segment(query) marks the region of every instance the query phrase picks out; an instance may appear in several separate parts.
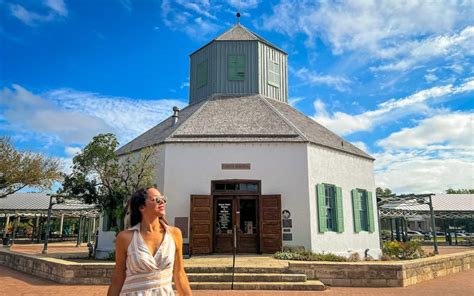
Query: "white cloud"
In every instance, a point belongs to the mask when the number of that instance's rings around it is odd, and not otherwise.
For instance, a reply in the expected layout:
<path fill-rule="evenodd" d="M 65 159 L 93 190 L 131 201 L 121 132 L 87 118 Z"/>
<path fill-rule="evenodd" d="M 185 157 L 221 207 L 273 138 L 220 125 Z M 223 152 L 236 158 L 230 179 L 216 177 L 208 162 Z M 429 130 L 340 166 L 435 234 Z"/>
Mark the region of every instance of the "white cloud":
<path fill-rule="evenodd" d="M 34 26 L 42 22 L 49 22 L 57 19 L 61 17 L 65 17 L 69 14 L 65 4 L 62 0 L 47 0 L 43 3 L 49 10 L 46 14 L 42 14 L 29 10 L 23 6 L 18 4 L 10 4 L 9 6 L 11 14 L 25 24 L 29 26 Z"/>
<path fill-rule="evenodd" d="M 167 117 L 171 115 L 173 106 L 183 107 L 186 103 L 176 100 L 136 100 L 124 97 L 110 97 L 88 92 L 81 92 L 69 89 L 54 90 L 40 95 L 34 94 L 18 85 L 13 85 L 12 89 L 6 88 L 0 92 L 0 106 L 5 106 L 1 115 L 8 124 L 8 129 L 20 134 L 25 134 L 29 136 L 39 137 L 43 141 L 48 140 L 50 145 L 55 142 L 60 142 L 68 144 L 87 144 L 92 137 L 102 132 L 112 132 L 116 134 L 122 144 L 124 144 L 160 122 Z"/>
<path fill-rule="evenodd" d="M 65 4 L 63 0 L 47 0 L 45 4 L 59 15 L 64 17 L 68 15 L 68 11 Z"/>
<path fill-rule="evenodd" d="M 433 82 L 434 81 L 438 80 L 438 78 L 435 74 L 431 73 L 427 73 L 429 74 L 424 75 L 425 80 L 429 83 Z"/>
<path fill-rule="evenodd" d="M 474 53 L 474 26 L 468 26 L 458 34 L 437 36 L 419 41 L 406 42 L 397 48 L 397 53 L 393 52 L 394 56 L 389 58 L 399 58 L 395 62 L 375 67 L 371 67 L 371 71 L 405 71 L 410 69 L 419 64 L 435 58 L 454 56 L 473 55 Z"/>
<path fill-rule="evenodd" d="M 474 183 L 474 148 L 473 141 L 474 137 L 473 113 L 456 112 L 449 114 L 440 114 L 419 121 L 415 127 L 402 129 L 377 142 L 385 151 L 373 155 L 376 159 L 375 164 L 376 186 L 387 187 L 398 193 L 444 192 L 447 188 L 471 188 Z"/>
<path fill-rule="evenodd" d="M 343 77 L 327 75 L 321 75 L 317 73 L 311 71 L 304 67 L 297 70 L 291 70 L 294 74 L 297 77 L 304 81 L 305 83 L 313 85 L 326 85 L 334 88 L 340 91 L 344 91 L 347 90 L 347 86 L 351 81 Z"/>
<path fill-rule="evenodd" d="M 252 9 L 257 7 L 261 1 L 262 0 L 242 0 L 244 1 L 238 0 L 227 0 L 226 2 L 231 6 L 236 9 Z"/>
<path fill-rule="evenodd" d="M 423 90 L 402 99 L 393 99 L 380 103 L 377 107 L 377 109 L 354 115 L 349 114 L 342 112 L 336 112 L 330 115 L 327 111 L 324 103 L 319 99 L 314 102 L 315 113 L 313 119 L 335 132 L 341 135 L 347 135 L 359 131 L 370 131 L 376 126 L 405 117 L 411 114 L 416 113 L 422 114 L 435 112 L 429 106 L 443 100 L 452 95 L 468 92 L 474 90 L 474 79 L 470 78 L 462 84 L 458 86 L 449 85 L 432 87 L 432 88 Z"/>
<path fill-rule="evenodd" d="M 288 100 L 288 104 L 293 107 L 294 107 L 301 101 L 305 99 L 304 97 L 290 97 Z"/>
<path fill-rule="evenodd" d="M 164 0 L 161 5 L 161 15 L 166 26 L 172 30 L 183 32 L 193 39 L 202 40 L 208 39 L 211 35 L 215 34 L 220 30 L 221 26 L 213 22 L 218 20 L 212 12 L 219 10 L 220 5 L 210 5 L 209 1 L 205 0 L 197 1 L 186 1 L 182 0 L 174 1 Z"/>
<path fill-rule="evenodd" d="M 260 28 L 268 30 L 277 31 L 292 37 L 302 34 L 307 37 L 306 45 L 313 48 L 316 44 L 316 40 L 320 39 L 331 47 L 334 54 L 342 54 L 346 52 L 358 52 L 370 56 L 372 60 L 389 60 L 388 64 L 373 68 L 376 70 L 405 70 L 419 63 L 439 57 L 456 54 L 471 54 L 473 49 L 472 38 L 472 1 L 401 1 L 392 0 L 370 1 L 299 1 L 283 0 L 272 7 L 272 13 L 262 17 L 259 23 Z"/>
<path fill-rule="evenodd" d="M 461 113 L 451 113 L 449 114 L 441 114 L 422 120 L 419 125 L 413 128 L 403 128 L 402 130 L 393 133 L 388 137 L 377 142 L 377 144 L 386 150 L 390 150 L 404 148 L 426 148 L 427 146 L 436 144 L 441 145 L 447 142 L 460 148 L 465 147 L 470 147 L 474 149 L 473 145 L 474 133 L 473 127 L 474 121 L 473 114 Z"/>
<path fill-rule="evenodd" d="M 82 149 L 79 147 L 74 147 L 68 146 L 66 147 L 65 148 L 65 152 L 67 156 L 72 157 L 73 157 L 78 154 L 81 153 Z"/>

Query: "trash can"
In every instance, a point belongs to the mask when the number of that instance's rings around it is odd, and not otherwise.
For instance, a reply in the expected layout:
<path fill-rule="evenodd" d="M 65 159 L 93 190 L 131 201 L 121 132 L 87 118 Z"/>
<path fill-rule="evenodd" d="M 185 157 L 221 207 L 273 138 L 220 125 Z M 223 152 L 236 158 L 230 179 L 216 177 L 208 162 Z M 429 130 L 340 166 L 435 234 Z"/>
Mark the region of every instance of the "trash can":
<path fill-rule="evenodd" d="M 8 236 L 6 237 L 4 237 L 3 240 L 3 244 L 4 246 L 8 246 L 10 242 L 10 237 Z"/>

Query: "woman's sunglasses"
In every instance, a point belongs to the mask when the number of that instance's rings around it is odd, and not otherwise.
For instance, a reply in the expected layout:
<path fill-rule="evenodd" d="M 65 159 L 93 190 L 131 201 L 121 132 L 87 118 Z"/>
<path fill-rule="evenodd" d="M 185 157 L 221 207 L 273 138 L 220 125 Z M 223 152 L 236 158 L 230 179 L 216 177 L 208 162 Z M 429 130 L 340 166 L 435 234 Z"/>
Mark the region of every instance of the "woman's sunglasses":
<path fill-rule="evenodd" d="M 161 204 L 166 204 L 167 200 L 168 199 L 164 196 L 157 196 L 153 199 L 157 202 L 156 203 L 160 205 Z"/>

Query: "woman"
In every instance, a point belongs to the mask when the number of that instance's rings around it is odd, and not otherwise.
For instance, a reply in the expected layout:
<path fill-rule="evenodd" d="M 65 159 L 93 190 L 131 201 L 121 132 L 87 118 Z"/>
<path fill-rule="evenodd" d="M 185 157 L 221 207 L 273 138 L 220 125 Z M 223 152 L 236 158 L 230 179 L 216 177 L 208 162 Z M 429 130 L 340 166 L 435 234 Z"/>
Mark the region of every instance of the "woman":
<path fill-rule="evenodd" d="M 191 295 L 191 290 L 184 269 L 184 263 L 182 255 L 182 236 L 180 230 L 175 227 L 168 226 L 164 217 L 166 200 L 162 194 L 155 188 L 139 189 L 132 195 L 130 203 L 131 217 L 131 228 L 119 233 L 116 240 L 116 263 L 114 275 L 108 291 L 108 296 L 122 295 L 126 296 L 145 295 L 174 295 L 172 285 L 172 278 L 179 295 Z"/>

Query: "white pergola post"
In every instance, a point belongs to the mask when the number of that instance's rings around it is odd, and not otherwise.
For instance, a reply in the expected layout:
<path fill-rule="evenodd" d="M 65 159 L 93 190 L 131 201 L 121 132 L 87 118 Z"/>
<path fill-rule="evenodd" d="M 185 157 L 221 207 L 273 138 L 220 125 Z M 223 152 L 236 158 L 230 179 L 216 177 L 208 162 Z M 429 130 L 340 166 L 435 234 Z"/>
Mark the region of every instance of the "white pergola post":
<path fill-rule="evenodd" d="M 64 218 L 64 214 L 61 214 L 60 226 L 59 237 L 62 238 L 63 234 L 63 228 Z"/>
<path fill-rule="evenodd" d="M 10 218 L 10 214 L 6 214 L 6 223 L 4 229 L 3 238 L 6 238 L 7 233 L 8 229 L 8 226 Z"/>

